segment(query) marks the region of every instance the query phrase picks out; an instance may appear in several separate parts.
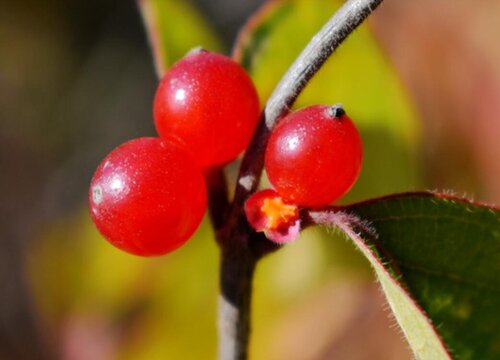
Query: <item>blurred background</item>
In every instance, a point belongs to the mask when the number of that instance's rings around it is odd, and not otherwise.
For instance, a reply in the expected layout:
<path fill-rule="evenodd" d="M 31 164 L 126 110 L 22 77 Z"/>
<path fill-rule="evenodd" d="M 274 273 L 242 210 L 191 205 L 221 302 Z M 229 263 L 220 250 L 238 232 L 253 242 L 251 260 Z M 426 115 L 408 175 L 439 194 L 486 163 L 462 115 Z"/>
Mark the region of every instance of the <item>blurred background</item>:
<path fill-rule="evenodd" d="M 154 135 L 151 106 L 157 80 L 140 14 L 134 0 L 90 0 L 0 1 L 0 189 L 0 360 L 49 359 L 80 360 L 129 359 L 210 359 L 216 356 L 216 310 L 218 254 L 207 222 L 184 248 L 163 258 L 142 259 L 118 252 L 104 241 L 90 223 L 86 202 L 88 184 L 98 163 L 110 150 L 128 139 Z M 361 30 L 339 52 L 300 98 L 297 106 L 317 102 L 342 102 L 360 125 L 365 142 L 366 162 L 360 181 L 345 203 L 392 192 L 443 188 L 488 203 L 500 202 L 500 45 L 500 2 L 464 0 L 387 0 L 370 20 L 369 28 Z M 299 241 L 265 259 L 259 267 L 255 284 L 254 331 L 251 353 L 253 359 L 410 359 L 408 349 L 378 290 L 368 265 L 341 236 L 310 228 Z M 335 1 L 317 0 L 309 2 L 296 0 L 296 8 L 276 12 L 271 22 L 281 27 L 260 46 L 248 66 L 264 100 L 309 36 L 332 12 L 320 11 L 338 6 Z M 213 35 L 213 48 L 229 53 L 239 29 L 264 0 L 164 0 L 176 10 L 172 17 L 195 19 L 197 28 Z M 191 28 L 172 25 L 172 35 L 189 32 Z M 228 175 L 234 175 L 237 163 L 228 167 Z"/>

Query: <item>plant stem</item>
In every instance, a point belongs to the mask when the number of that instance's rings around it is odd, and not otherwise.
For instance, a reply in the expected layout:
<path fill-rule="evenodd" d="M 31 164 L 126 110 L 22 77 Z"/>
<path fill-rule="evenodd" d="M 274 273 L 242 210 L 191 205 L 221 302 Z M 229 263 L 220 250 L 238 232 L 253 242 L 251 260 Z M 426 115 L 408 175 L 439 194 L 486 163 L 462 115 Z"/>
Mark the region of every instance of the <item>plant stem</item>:
<path fill-rule="evenodd" d="M 250 306 L 252 290 L 252 281 L 257 259 L 245 251 L 239 252 L 235 246 L 231 251 L 222 252 L 221 257 L 221 296 L 219 300 L 219 360 L 242 360 L 247 359 L 248 353 L 248 343 L 250 331 Z"/>
<path fill-rule="evenodd" d="M 218 166 L 219 167 L 209 168 L 205 170 L 205 179 L 208 190 L 208 209 L 211 222 L 216 233 L 224 226 L 228 208 L 229 207 L 228 190 L 226 177 L 222 167 Z"/>
<path fill-rule="evenodd" d="M 265 107 L 259 124 L 241 164 L 233 209 L 237 212 L 246 198 L 256 190 L 262 173 L 264 152 L 270 132 L 281 118 L 288 112 L 306 85 L 331 55 L 355 28 L 361 24 L 373 10 L 377 8 L 383 0 L 349 0 L 338 10 L 311 40 L 285 74 L 272 93 Z"/>
<path fill-rule="evenodd" d="M 345 3 L 329 20 L 315 36 L 311 40 L 303 50 L 273 91 L 266 105 L 265 112 L 266 125 L 271 130 L 275 126 L 277 122 L 289 109 L 293 104 L 306 85 L 331 55 L 355 28 L 361 24 L 367 17 L 383 0 L 350 0 Z"/>
<path fill-rule="evenodd" d="M 250 319 L 252 283 L 255 266 L 261 257 L 277 248 L 261 234 L 257 234 L 251 229 L 246 221 L 243 209 L 244 202 L 248 196 L 256 190 L 262 174 L 264 153 L 270 133 L 281 117 L 286 114 L 309 81 L 335 50 L 356 27 L 380 4 L 383 0 L 348 0 L 312 39 L 289 69 L 277 86 L 268 101 L 263 112 L 258 126 L 241 164 L 234 198 L 222 229 L 216 233 L 221 249 L 221 298 L 219 304 L 219 360 L 246 360 L 248 356 L 248 345 L 250 329 Z"/>

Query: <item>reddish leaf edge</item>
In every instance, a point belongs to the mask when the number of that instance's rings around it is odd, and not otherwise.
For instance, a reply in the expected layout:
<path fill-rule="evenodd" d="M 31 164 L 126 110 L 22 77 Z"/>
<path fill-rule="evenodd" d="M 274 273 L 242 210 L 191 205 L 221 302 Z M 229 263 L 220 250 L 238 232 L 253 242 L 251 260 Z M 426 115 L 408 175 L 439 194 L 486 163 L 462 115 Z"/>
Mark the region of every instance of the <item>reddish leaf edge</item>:
<path fill-rule="evenodd" d="M 166 61 L 163 51 L 160 36 L 158 30 L 158 25 L 156 16 L 149 0 L 136 0 L 136 5 L 139 10 L 146 33 L 150 49 L 153 56 L 153 60 L 156 74 L 159 80 L 161 79 L 165 73 L 167 68 Z"/>
<path fill-rule="evenodd" d="M 392 200 L 401 198 L 424 197 L 431 197 L 441 199 L 450 200 L 490 209 L 498 211 L 500 210 L 500 206 L 498 205 L 472 199 L 465 196 L 460 196 L 450 191 L 438 191 L 431 190 L 427 191 L 405 192 L 391 194 L 365 200 L 346 205 L 329 207 L 332 210 L 340 211 L 345 210 L 350 210 L 350 209 L 386 200 Z"/>
<path fill-rule="evenodd" d="M 340 206 L 331 206 L 318 208 L 302 209 L 301 216 L 306 226 L 315 225 L 323 225 L 336 227 L 349 237 L 370 261 L 381 269 L 395 287 L 399 289 L 413 306 L 415 310 L 419 312 L 427 322 L 431 331 L 436 337 L 444 352 L 450 360 L 452 359 L 451 353 L 436 329 L 432 321 L 427 315 L 423 308 L 414 300 L 410 292 L 403 281 L 397 279 L 402 279 L 402 275 L 397 265 L 397 263 L 378 240 L 376 230 L 372 228 L 369 222 L 360 218 L 356 215 L 354 210 L 365 205 L 388 200 L 419 198 L 429 198 L 442 199 L 497 211 L 500 209 L 497 205 L 488 204 L 470 199 L 465 197 L 461 197 L 449 191 L 419 191 L 417 192 L 406 192 L 391 194 L 358 202 L 351 204 Z M 379 252 L 383 259 L 378 256 L 376 252 Z M 404 334 L 405 328 L 401 327 Z"/>
<path fill-rule="evenodd" d="M 334 224 L 329 224 L 337 227 L 345 233 L 360 249 L 365 254 L 369 254 L 373 261 L 379 265 L 382 270 L 388 277 L 394 286 L 398 288 L 407 298 L 414 307 L 426 320 L 431 330 L 438 340 L 442 348 L 450 360 L 453 359 L 449 350 L 436 329 L 432 321 L 423 309 L 413 298 L 410 293 L 405 287 L 404 283 L 399 282 L 391 272 L 387 268 L 387 264 L 384 264 L 374 253 L 367 242 L 354 229 L 349 222 L 338 222 Z M 394 268 L 393 264 L 389 257 L 390 265 L 394 271 Z M 387 298 L 388 305 L 392 310 L 392 306 Z M 401 330 L 405 333 L 405 329 L 401 326 Z M 378 246 L 376 248 L 380 250 Z"/>
<path fill-rule="evenodd" d="M 233 46 L 231 53 L 231 58 L 237 62 L 241 63 L 245 47 L 250 43 L 253 34 L 255 29 L 262 24 L 264 19 L 272 14 L 272 13 L 285 3 L 283 0 L 268 0 L 261 6 L 248 18 L 246 22 L 243 26 L 239 31 Z"/>
<path fill-rule="evenodd" d="M 308 209 L 306 217 L 310 225 L 321 225 L 336 228 L 344 233 L 347 237 L 353 241 L 355 245 L 371 263 L 376 273 L 376 266 L 384 273 L 389 280 L 403 295 L 418 313 L 423 317 L 431 332 L 435 336 L 447 359 L 452 360 L 451 354 L 432 322 L 424 310 L 414 299 L 404 283 L 397 280 L 403 278 L 396 262 L 392 258 L 378 242 L 378 237 L 375 231 L 368 222 L 361 220 L 358 216 L 346 211 L 350 206 L 345 207 L 334 207 L 318 209 Z M 421 193 L 404 193 L 391 195 L 358 203 L 356 205 L 371 203 L 379 200 L 392 199 L 409 195 L 416 195 L 433 197 L 432 193 L 423 192 Z M 408 345 L 413 350 L 409 338 L 404 327 L 399 322 L 396 315 L 396 309 L 394 309 L 388 297 L 386 297 L 387 303 L 398 323 Z M 375 251 L 382 252 L 386 261 L 382 261 L 377 255 Z M 382 290 L 383 288 L 382 279 L 378 279 Z M 415 357 L 419 356 L 414 351 Z"/>

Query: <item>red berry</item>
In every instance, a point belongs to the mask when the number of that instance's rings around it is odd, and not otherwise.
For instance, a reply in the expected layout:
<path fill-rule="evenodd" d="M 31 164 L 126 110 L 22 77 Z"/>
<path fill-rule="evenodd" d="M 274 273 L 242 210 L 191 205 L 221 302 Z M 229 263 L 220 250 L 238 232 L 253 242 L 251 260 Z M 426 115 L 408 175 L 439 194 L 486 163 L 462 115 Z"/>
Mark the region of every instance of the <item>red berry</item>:
<path fill-rule="evenodd" d="M 329 204 L 344 195 L 353 185 L 359 175 L 362 162 L 362 142 L 359 134 L 351 119 L 347 117 L 341 107 L 337 106 L 331 107 L 318 105 L 308 107 L 288 115 L 279 123 L 271 135 L 267 147 L 265 157 L 265 168 L 271 183 L 286 202 L 307 206 L 317 206 Z"/>
<path fill-rule="evenodd" d="M 125 143 L 113 150 L 101 163 L 95 173 L 90 185 L 89 200 L 92 219 L 103 236 L 113 245 L 129 253 L 145 256 L 162 255 L 175 249 L 187 241 L 197 228 L 201 221 L 206 207 L 206 189 L 202 174 L 189 153 L 180 143 L 173 140 L 162 140 L 158 138 L 139 138 Z"/>
<path fill-rule="evenodd" d="M 174 65 L 163 78 L 157 90 L 154 102 L 154 116 L 156 128 L 161 137 L 166 137 L 176 134 L 179 138 L 183 139 L 194 152 L 197 159 L 202 166 L 218 165 L 232 160 L 243 150 L 247 147 L 259 117 L 259 102 L 257 93 L 252 81 L 241 66 L 229 58 L 222 55 L 201 50 L 189 54 Z"/>

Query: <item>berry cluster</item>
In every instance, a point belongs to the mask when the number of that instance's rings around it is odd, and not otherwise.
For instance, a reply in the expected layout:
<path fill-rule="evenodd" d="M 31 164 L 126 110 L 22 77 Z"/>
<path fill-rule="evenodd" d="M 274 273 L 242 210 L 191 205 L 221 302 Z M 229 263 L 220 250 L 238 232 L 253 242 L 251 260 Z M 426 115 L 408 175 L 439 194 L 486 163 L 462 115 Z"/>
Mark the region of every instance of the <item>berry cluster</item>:
<path fill-rule="evenodd" d="M 136 138 L 116 148 L 102 161 L 91 182 L 89 198 L 92 219 L 103 236 L 117 247 L 132 254 L 148 256 L 165 254 L 184 244 L 199 226 L 207 205 L 207 192 L 204 177 L 204 169 L 225 164 L 246 148 L 257 124 L 259 113 L 258 95 L 252 82 L 241 66 L 225 56 L 201 50 L 191 52 L 171 68 L 160 82 L 154 101 L 154 123 L 160 138 Z M 358 131 L 340 106 L 331 107 L 316 105 L 292 113 L 283 118 L 271 135 L 265 153 L 265 168 L 274 190 L 263 190 L 252 195 L 245 204 L 247 219 L 257 231 L 264 231 L 271 240 L 282 243 L 293 240 L 300 230 L 299 206 L 309 207 L 327 205 L 342 196 L 352 187 L 360 172 L 362 157 L 362 145 Z"/>
<path fill-rule="evenodd" d="M 267 145 L 265 156 L 265 167 L 268 177 L 277 192 L 265 190 L 255 193 L 247 200 L 245 209 L 248 220 L 257 231 L 264 231 L 271 240 L 281 243 L 293 240 L 300 230 L 297 206 L 324 206 L 336 200 L 349 191 L 359 176 L 362 160 L 362 143 L 359 133 L 351 120 L 339 105 L 331 107 L 316 105 L 291 113 L 281 120 L 271 135 Z"/>
<path fill-rule="evenodd" d="M 110 243 L 127 252 L 138 255 L 149 256 L 165 254 L 184 244 L 199 226 L 207 205 L 206 187 L 203 174 L 205 168 L 220 165 L 232 160 L 247 146 L 258 120 L 259 112 L 259 102 L 256 90 L 251 80 L 242 67 L 227 57 L 202 50 L 195 50 L 174 65 L 163 78 L 157 90 L 154 102 L 154 122 L 160 138 L 141 138 L 129 141 L 113 150 L 102 162 L 95 173 L 90 185 L 89 198 L 91 217 L 101 233 Z"/>

